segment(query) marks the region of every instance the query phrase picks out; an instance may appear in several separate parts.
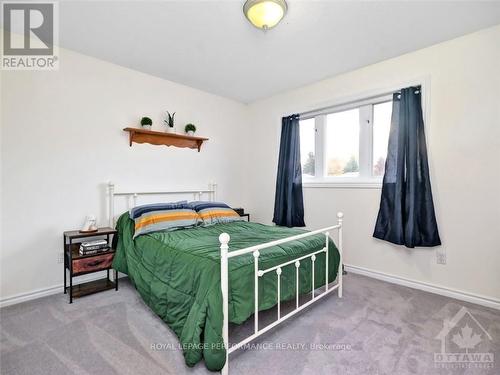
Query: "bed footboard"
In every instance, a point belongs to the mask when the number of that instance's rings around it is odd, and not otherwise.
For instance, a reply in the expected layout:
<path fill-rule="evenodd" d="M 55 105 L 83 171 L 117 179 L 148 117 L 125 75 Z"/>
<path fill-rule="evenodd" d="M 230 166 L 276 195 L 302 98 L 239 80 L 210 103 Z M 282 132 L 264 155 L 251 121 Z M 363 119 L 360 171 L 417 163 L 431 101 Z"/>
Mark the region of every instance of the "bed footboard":
<path fill-rule="evenodd" d="M 223 338 L 226 351 L 226 361 L 221 373 L 225 375 L 229 374 L 229 354 L 263 334 L 336 289 L 340 299 L 342 296 L 342 265 L 343 261 L 342 250 L 342 235 L 343 213 L 339 212 L 337 216 L 338 221 L 336 225 L 305 233 L 230 252 L 229 247 L 230 236 L 226 233 L 222 233 L 219 237 L 221 254 L 221 283 L 223 302 Z M 255 300 L 254 321 L 254 333 L 242 341 L 229 347 L 229 319 L 228 312 L 229 308 L 228 293 L 229 272 L 228 263 L 229 259 L 251 253 L 254 255 L 254 296 Z M 325 234 L 325 247 L 312 253 L 266 269 L 259 269 L 259 260 L 260 252 L 268 248 L 289 242 L 312 236 L 319 234 Z M 275 272 L 277 277 L 277 320 L 262 329 L 259 329 L 259 318 L 258 303 L 259 299 L 258 288 L 259 278 L 270 272 Z M 296 266 L 296 298 L 295 309 L 283 316 L 280 309 L 281 293 L 281 279 L 282 267 L 293 264 Z M 299 302 L 299 276 L 301 261 L 310 258 L 312 262 L 312 299 L 300 306 Z M 338 230 L 338 249 L 340 257 L 337 275 L 337 282 L 333 285 L 329 285 L 328 278 L 329 235 L 331 230 Z M 317 296 L 314 288 L 315 282 L 314 263 L 317 255 L 324 252 L 326 257 L 325 266 L 325 291 Z"/>

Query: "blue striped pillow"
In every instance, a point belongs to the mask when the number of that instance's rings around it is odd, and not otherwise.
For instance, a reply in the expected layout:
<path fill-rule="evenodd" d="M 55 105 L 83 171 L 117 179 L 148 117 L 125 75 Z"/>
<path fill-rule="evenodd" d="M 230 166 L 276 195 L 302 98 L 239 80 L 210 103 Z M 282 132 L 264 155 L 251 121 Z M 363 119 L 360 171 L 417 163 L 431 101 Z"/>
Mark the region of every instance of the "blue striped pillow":
<path fill-rule="evenodd" d="M 189 206 L 196 211 L 203 222 L 204 226 L 221 223 L 226 223 L 244 220 L 237 213 L 226 204 L 221 202 L 197 201 L 189 202 Z"/>
<path fill-rule="evenodd" d="M 188 205 L 188 201 L 184 199 L 184 201 L 161 203 L 148 204 L 137 206 L 133 208 L 129 211 L 129 215 L 131 219 L 135 219 L 146 213 L 156 211 L 176 209 L 190 208 Z"/>
<path fill-rule="evenodd" d="M 140 235 L 160 231 L 170 231 L 174 230 L 194 227 L 198 225 L 201 221 L 197 212 L 187 206 L 187 200 L 181 202 L 153 204 L 145 205 L 136 207 L 130 211 L 130 217 L 134 220 L 135 226 L 134 238 Z"/>

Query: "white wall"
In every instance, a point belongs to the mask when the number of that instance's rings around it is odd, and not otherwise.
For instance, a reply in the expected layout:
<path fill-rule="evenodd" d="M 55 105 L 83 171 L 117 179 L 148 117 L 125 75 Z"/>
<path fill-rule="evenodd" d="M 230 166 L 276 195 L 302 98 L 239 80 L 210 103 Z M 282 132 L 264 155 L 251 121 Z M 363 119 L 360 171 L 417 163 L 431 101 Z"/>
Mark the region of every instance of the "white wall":
<path fill-rule="evenodd" d="M 409 249 L 373 239 L 372 235 L 380 198 L 380 189 L 330 189 L 308 188 L 304 191 L 306 223 L 312 229 L 335 223 L 335 213 L 340 210 L 345 212 L 345 260 L 347 264 L 410 279 L 496 299 L 500 298 L 500 93 L 500 25 L 486 30 L 386 61 L 252 104 L 253 155 L 247 162 L 252 175 L 256 176 L 250 192 L 251 211 L 255 220 L 270 222 L 272 218 L 279 138 L 280 118 L 286 115 L 316 108 L 367 92 L 380 90 L 422 77 L 430 77 L 430 105 L 427 129 L 432 185 L 443 250 L 447 252 L 447 265 L 436 265 L 436 249 Z"/>
<path fill-rule="evenodd" d="M 280 122 L 282 116 L 318 107 L 366 92 L 379 90 L 422 77 L 430 77 L 430 117 L 427 124 L 433 189 L 439 226 L 448 261 L 444 266 L 435 264 L 435 249 L 404 249 L 371 238 L 379 203 L 380 189 L 305 189 L 306 222 L 311 229 L 334 223 L 337 210 L 345 211 L 345 257 L 348 264 L 492 298 L 500 298 L 500 94 L 500 30 L 499 26 L 393 59 L 255 103 L 248 106 L 62 49 L 60 70 L 56 72 L 1 72 L 1 200 L 0 299 L 62 284 L 62 265 L 57 263 L 57 254 L 61 252 L 62 231 L 80 227 L 85 214 L 96 213 L 101 224 L 105 223 L 104 184 L 111 179 L 120 187 L 149 188 L 205 187 L 210 180 L 218 181 L 221 198 L 232 204 L 245 206 L 255 220 L 270 223 L 273 209 Z M 130 149 L 124 127 L 136 124 L 142 115 L 153 117 L 155 129 L 161 129 L 163 110 L 178 111 L 178 123 L 192 122 L 198 125 L 199 134 L 211 138 L 199 154 L 194 150 L 135 144 Z"/>
<path fill-rule="evenodd" d="M 120 188 L 142 189 L 208 188 L 208 182 L 217 181 L 220 198 L 236 205 L 244 205 L 242 172 L 238 162 L 246 127 L 247 107 L 242 104 L 72 52 L 61 49 L 60 71 L 42 72 L 1 71 L 1 99 L 2 215 L 4 219 L 1 228 L 1 299 L 63 284 L 63 265 L 57 263 L 57 256 L 62 250 L 62 232 L 82 226 L 85 215 L 92 213 L 97 214 L 100 224 L 106 224 L 105 183 L 111 179 Z M 148 145 L 134 145 L 129 147 L 128 134 L 121 130 L 127 126 L 137 126 L 140 117 L 146 115 L 152 118 L 156 129 L 163 130 L 163 115 L 165 110 L 175 111 L 179 131 L 186 122 L 197 124 L 199 134 L 210 138 L 199 154 L 197 150 Z"/>

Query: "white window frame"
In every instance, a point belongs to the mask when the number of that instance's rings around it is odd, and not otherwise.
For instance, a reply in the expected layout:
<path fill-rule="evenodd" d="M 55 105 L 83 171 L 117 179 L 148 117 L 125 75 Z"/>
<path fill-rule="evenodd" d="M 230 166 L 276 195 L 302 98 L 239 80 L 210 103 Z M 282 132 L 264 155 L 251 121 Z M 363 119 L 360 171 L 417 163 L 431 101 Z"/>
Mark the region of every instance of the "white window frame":
<path fill-rule="evenodd" d="M 340 104 L 336 104 L 324 107 L 320 109 L 307 112 L 299 118 L 303 120 L 315 118 L 315 176 L 302 175 L 303 188 L 371 188 L 380 189 L 382 185 L 383 176 L 373 176 L 373 106 L 385 102 L 392 101 L 392 96 L 394 92 L 399 91 L 399 89 L 392 89 L 390 90 L 380 90 L 376 92 L 367 93 L 354 99 L 341 101 Z M 360 127 L 359 148 L 359 177 L 327 176 L 325 168 L 326 162 L 326 115 L 349 110 L 359 108 Z M 427 79 L 420 81 L 407 83 L 395 86 L 400 88 L 420 85 L 421 89 L 424 124 L 428 125 L 426 119 L 428 117 L 426 112 L 428 96 L 426 94 Z"/>

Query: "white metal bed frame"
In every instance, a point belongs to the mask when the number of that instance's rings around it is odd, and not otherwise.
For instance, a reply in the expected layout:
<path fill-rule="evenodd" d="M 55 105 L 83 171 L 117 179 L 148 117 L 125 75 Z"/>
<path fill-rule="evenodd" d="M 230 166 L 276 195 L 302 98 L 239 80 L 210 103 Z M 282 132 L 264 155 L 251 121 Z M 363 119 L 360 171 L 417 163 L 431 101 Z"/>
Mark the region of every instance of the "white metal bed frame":
<path fill-rule="evenodd" d="M 225 365 L 221 371 L 222 375 L 229 375 L 229 355 L 240 348 L 327 295 L 337 289 L 339 299 L 342 298 L 342 288 L 343 282 L 342 278 L 343 248 L 342 242 L 343 212 L 338 212 L 337 217 L 337 224 L 332 226 L 277 240 L 268 242 L 238 250 L 229 252 L 229 246 L 230 236 L 226 233 L 222 233 L 219 237 L 221 256 L 221 284 L 223 303 L 223 339 L 226 350 L 226 358 Z M 229 291 L 229 269 L 228 265 L 229 259 L 244 255 L 252 253 L 254 258 L 254 333 L 238 343 L 229 346 L 229 303 L 228 299 Z M 266 269 L 259 269 L 259 260 L 260 252 L 274 246 L 316 235 L 325 234 L 325 247 L 317 251 Z M 270 272 L 275 272 L 277 277 L 277 320 L 263 328 L 259 330 L 259 316 L 258 305 L 259 297 L 258 288 L 259 278 Z M 195 200 L 201 200 L 203 196 L 207 195 L 210 201 L 216 201 L 217 183 L 210 183 L 208 189 L 198 190 L 160 191 L 138 192 L 115 192 L 115 185 L 110 181 L 108 185 L 109 209 L 109 223 L 112 228 L 115 224 L 114 209 L 114 201 L 117 196 L 132 198 L 135 208 L 139 195 L 192 195 Z M 282 317 L 281 310 L 281 278 L 282 268 L 292 264 L 296 266 L 296 294 L 295 309 Z M 300 305 L 299 300 L 299 274 L 301 261 L 309 258 L 312 262 L 312 287 L 310 300 Z M 340 256 L 336 283 L 328 284 L 329 233 L 334 230 L 338 230 L 338 241 L 337 246 Z M 316 294 L 314 264 L 317 255 L 324 252 L 326 257 L 325 268 L 325 284 L 323 293 Z"/>

